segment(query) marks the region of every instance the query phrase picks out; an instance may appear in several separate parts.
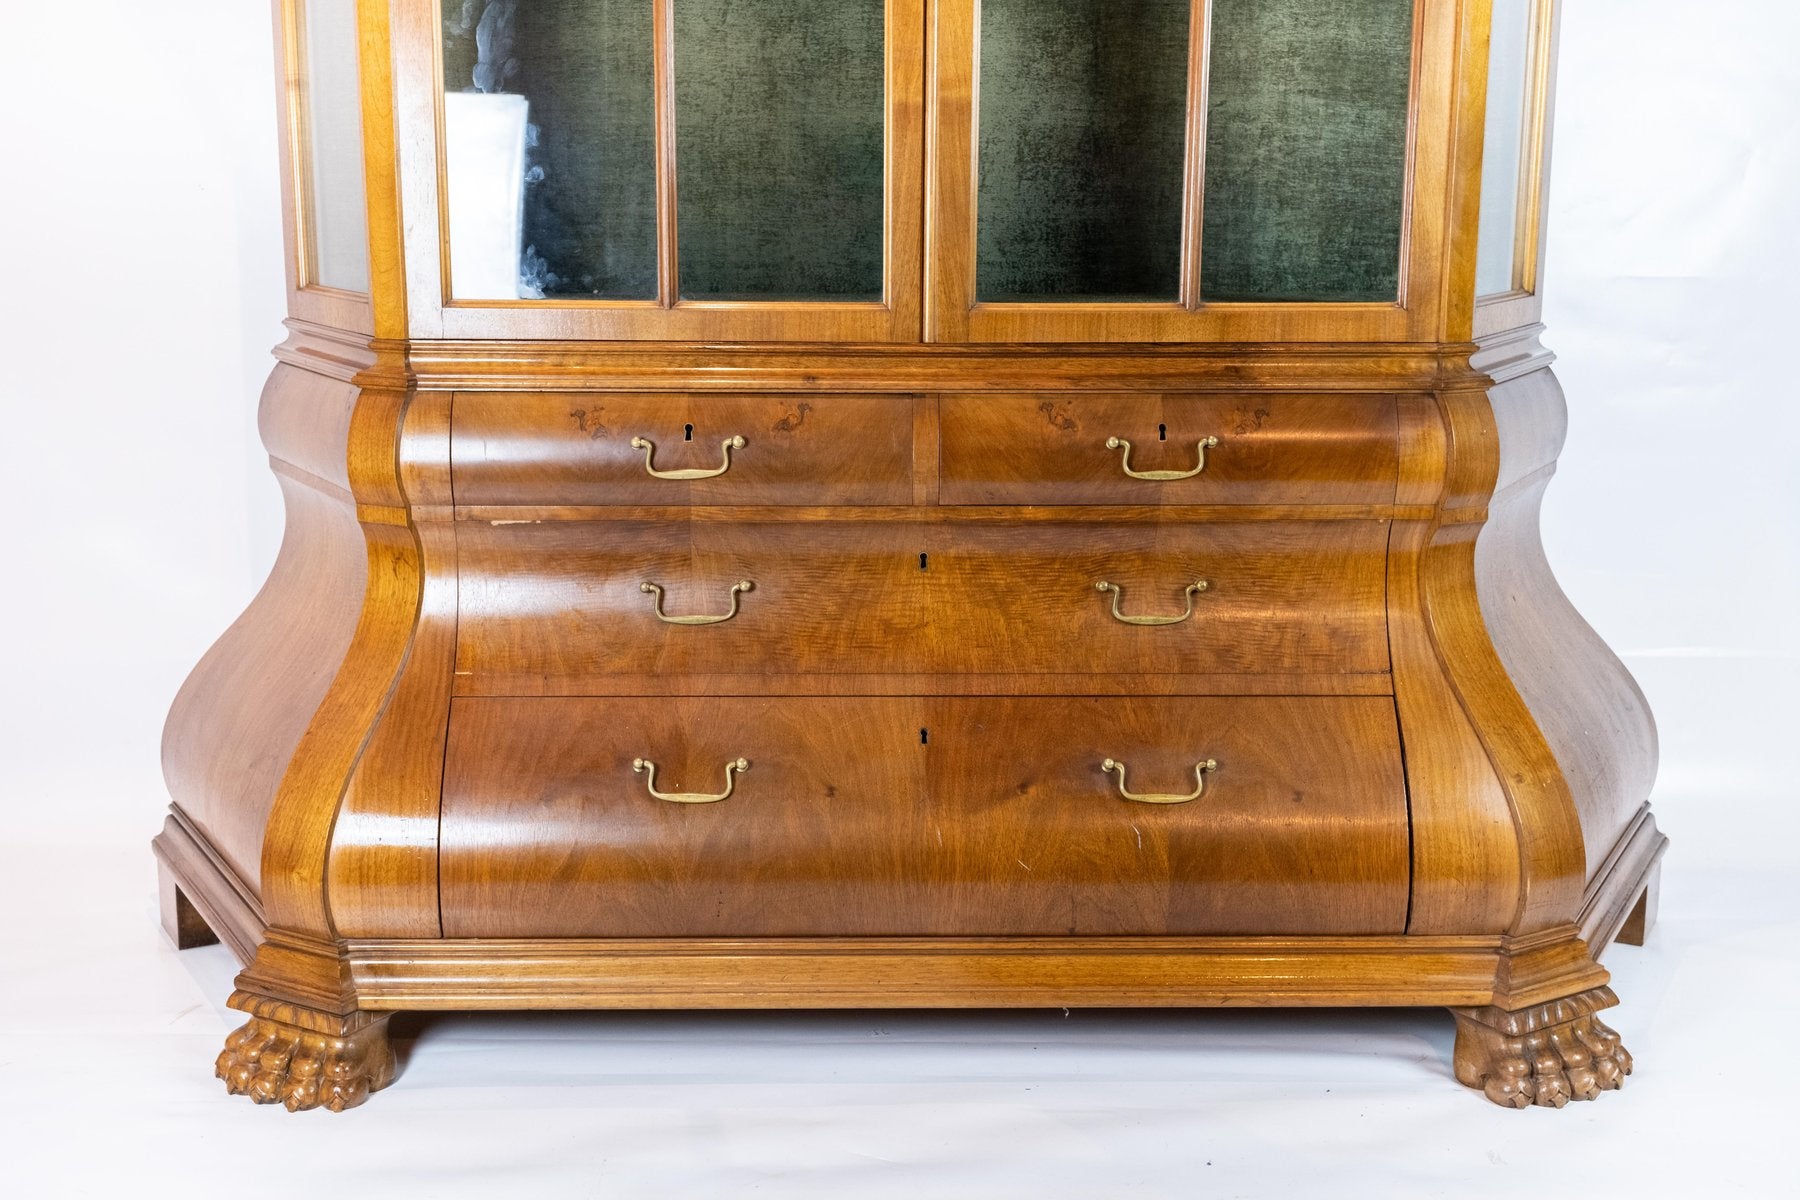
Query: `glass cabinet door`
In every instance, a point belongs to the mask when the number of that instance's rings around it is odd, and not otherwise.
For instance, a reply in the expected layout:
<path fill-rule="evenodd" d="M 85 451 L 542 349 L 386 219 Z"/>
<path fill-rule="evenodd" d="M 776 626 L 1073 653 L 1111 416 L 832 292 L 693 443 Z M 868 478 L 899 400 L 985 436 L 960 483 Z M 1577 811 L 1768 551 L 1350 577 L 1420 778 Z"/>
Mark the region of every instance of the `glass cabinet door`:
<path fill-rule="evenodd" d="M 557 332 L 590 328 L 602 336 L 916 338 L 918 331 L 924 0 L 442 0 L 442 206 L 447 234 L 445 296 L 451 308 L 502 305 L 521 315 L 540 308 L 580 309 L 584 317 L 558 318 Z"/>
<path fill-rule="evenodd" d="M 292 5 L 287 41 L 291 65 L 290 126 L 299 255 L 298 285 L 364 294 L 369 291 L 370 257 L 366 206 L 356 0 L 298 0 Z"/>
<path fill-rule="evenodd" d="M 1487 93 L 1475 293 L 1482 299 L 1499 299 L 1535 292 L 1548 79 L 1551 0 L 1493 0 L 1487 75 Z"/>
<path fill-rule="evenodd" d="M 1244 328 L 1272 337 L 1290 328 L 1309 338 L 1340 328 L 1346 338 L 1400 336 L 1405 330 L 1417 12 L 1432 0 L 939 0 L 931 263 L 934 336 L 952 340 L 1211 340 Z"/>

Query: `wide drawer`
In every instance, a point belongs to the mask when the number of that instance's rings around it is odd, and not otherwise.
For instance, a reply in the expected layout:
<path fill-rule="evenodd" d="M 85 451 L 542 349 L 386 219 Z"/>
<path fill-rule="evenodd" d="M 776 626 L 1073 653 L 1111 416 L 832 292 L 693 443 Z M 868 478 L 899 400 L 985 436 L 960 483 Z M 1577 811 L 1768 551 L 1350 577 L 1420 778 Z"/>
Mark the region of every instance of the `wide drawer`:
<path fill-rule="evenodd" d="M 1147 523 L 783 523 L 672 520 L 655 522 L 463 522 L 459 527 L 460 596 L 457 667 L 463 690 L 582 693 L 596 676 L 1068 673 L 1256 674 L 1261 673 L 1385 673 L 1388 665 L 1384 604 L 1386 524 L 1378 521 Z"/>
<path fill-rule="evenodd" d="M 1382 698 L 651 699 L 463 698 L 452 705 L 439 860 L 446 937 L 682 937 L 686 936 L 1371 934 L 1403 931 L 1409 882 L 1407 814 L 1393 706 Z M 1203 793 L 1183 803 L 1126 800 L 1107 760 L 1122 764 L 1134 795 Z"/>
<path fill-rule="evenodd" d="M 913 437 L 916 401 L 910 396 L 638 393 L 458 393 L 452 412 L 452 471 L 456 502 L 465 505 L 904 505 L 914 503 Z"/>
<path fill-rule="evenodd" d="M 1397 480 L 1396 406 L 1393 396 L 1115 393 L 1035 393 L 995 395 L 944 395 L 940 401 L 941 462 L 940 503 L 962 505 L 1026 505 L 1393 504 Z"/>

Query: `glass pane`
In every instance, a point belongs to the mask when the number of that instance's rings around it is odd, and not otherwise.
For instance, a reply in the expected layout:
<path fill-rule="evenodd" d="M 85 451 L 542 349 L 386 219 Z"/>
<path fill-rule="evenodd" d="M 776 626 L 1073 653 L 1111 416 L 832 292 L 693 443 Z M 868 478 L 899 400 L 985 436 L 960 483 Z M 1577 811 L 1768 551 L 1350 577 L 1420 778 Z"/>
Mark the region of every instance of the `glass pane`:
<path fill-rule="evenodd" d="M 1174 300 L 1179 298 L 1190 0 L 982 0 L 980 33 L 977 294 L 983 300 Z"/>
<path fill-rule="evenodd" d="M 453 295 L 460 300 L 560 297 L 654 299 L 657 293 L 656 149 L 652 1 L 644 0 L 443 0 L 444 40 L 446 179 Z"/>
<path fill-rule="evenodd" d="M 1399 287 L 1414 0 L 1213 0 L 1213 14 L 1202 253 L 1202 295 L 1208 301 L 1396 301 Z"/>
<path fill-rule="evenodd" d="M 676 0 L 674 15 L 679 271 L 682 296 L 706 299 L 880 300 L 883 290 L 885 21 L 883 0 Z"/>
<path fill-rule="evenodd" d="M 369 291 L 369 261 L 355 0 L 308 0 L 298 9 L 301 87 L 295 119 L 298 123 L 303 179 L 301 191 L 303 238 L 306 257 L 305 283 L 363 293 Z"/>
<path fill-rule="evenodd" d="M 1489 69 L 1485 143 L 1477 260 L 1477 295 L 1491 295 L 1512 292 L 1522 286 L 1519 257 L 1519 222 L 1528 114 L 1535 0 L 1493 0 L 1493 23 Z"/>

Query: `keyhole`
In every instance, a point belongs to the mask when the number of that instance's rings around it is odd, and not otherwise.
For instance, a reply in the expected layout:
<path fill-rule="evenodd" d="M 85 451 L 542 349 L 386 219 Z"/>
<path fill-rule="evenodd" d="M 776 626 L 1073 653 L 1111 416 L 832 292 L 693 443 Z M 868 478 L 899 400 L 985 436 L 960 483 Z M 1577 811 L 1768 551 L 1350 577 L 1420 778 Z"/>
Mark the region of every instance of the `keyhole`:
<path fill-rule="evenodd" d="M 919 569 L 923 571 L 928 569 L 928 553 L 921 553 L 919 556 Z"/>
<path fill-rule="evenodd" d="M 694 426 L 690 423 L 685 426 L 685 435 L 684 440 L 692 442 L 693 438 Z"/>
<path fill-rule="evenodd" d="M 1159 424 L 1159 441 L 1166 441 L 1167 437 L 1167 428 L 1166 424 Z"/>
<path fill-rule="evenodd" d="M 922 745 L 928 744 L 928 729 L 924 728 L 920 728 L 920 741 Z"/>

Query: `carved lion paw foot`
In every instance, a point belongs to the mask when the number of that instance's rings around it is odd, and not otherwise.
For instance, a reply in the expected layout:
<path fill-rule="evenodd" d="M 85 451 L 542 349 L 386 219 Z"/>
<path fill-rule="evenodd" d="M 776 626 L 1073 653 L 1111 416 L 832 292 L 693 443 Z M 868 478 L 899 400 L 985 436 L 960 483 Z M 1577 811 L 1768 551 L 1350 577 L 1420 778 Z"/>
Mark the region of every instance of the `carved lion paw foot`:
<path fill-rule="evenodd" d="M 1492 1102 L 1516 1109 L 1533 1105 L 1560 1108 L 1572 1100 L 1593 1100 L 1606 1090 L 1617 1090 L 1632 1070 L 1632 1060 L 1617 1034 L 1597 1017 L 1596 1011 L 1617 1001 L 1605 988 L 1510 1014 L 1493 1009 L 1457 1010 L 1456 1073 L 1464 1084 L 1481 1089 Z"/>
<path fill-rule="evenodd" d="M 362 1103 L 370 1093 L 386 1085 L 393 1077 L 393 1061 L 382 1020 L 341 1036 L 309 1030 L 280 1021 L 258 1017 L 252 1019 L 229 1036 L 214 1069 L 232 1095 L 245 1095 L 258 1104 L 281 1104 L 293 1112 L 322 1107 L 338 1113 Z"/>

